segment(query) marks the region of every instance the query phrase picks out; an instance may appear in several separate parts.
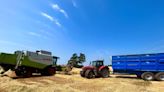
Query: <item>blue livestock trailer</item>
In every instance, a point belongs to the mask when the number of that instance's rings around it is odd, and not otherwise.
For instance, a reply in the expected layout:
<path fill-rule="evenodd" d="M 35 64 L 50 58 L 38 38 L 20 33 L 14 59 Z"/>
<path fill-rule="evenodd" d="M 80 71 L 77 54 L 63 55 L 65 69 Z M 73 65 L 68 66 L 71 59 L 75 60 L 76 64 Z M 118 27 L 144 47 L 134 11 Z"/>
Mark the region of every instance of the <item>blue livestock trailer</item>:
<path fill-rule="evenodd" d="M 138 77 L 148 81 L 156 79 L 156 80 L 163 81 L 164 79 L 164 53 L 154 53 L 152 54 L 144 54 L 128 55 L 122 55 L 112 56 L 112 66 L 114 73 L 121 73 L 136 74 L 137 76 Z"/>

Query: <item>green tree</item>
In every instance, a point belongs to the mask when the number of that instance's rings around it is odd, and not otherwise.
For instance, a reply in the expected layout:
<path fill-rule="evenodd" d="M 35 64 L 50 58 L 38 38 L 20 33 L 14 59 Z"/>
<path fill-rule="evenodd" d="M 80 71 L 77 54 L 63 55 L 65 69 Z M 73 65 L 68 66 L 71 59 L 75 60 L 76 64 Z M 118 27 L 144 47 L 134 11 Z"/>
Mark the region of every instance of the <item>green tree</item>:
<path fill-rule="evenodd" d="M 78 63 L 82 64 L 83 63 L 87 60 L 86 59 L 85 54 L 81 53 L 80 54 Z"/>
<path fill-rule="evenodd" d="M 81 53 L 80 52 L 80 56 L 77 55 L 77 53 L 74 53 L 68 62 L 68 65 L 77 66 L 79 65 L 77 64 L 81 64 L 85 62 L 86 61 L 85 54 Z"/>

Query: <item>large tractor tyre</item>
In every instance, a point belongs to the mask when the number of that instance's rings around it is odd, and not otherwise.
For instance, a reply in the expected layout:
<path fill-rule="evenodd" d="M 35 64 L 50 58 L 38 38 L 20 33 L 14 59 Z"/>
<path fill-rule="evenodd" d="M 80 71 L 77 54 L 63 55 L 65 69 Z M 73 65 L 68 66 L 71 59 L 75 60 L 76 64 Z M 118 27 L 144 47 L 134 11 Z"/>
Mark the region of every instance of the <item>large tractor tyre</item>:
<path fill-rule="evenodd" d="M 30 77 L 32 76 L 32 72 L 30 71 L 31 70 L 24 67 L 21 68 L 17 69 L 16 68 L 15 72 L 18 77 L 27 77 L 25 78 Z"/>
<path fill-rule="evenodd" d="M 160 72 L 155 75 L 155 79 L 159 81 L 164 81 L 164 72 Z"/>
<path fill-rule="evenodd" d="M 153 73 L 149 72 L 146 72 L 142 74 L 141 77 L 143 79 L 147 81 L 151 81 L 154 80 L 155 77 Z"/>
<path fill-rule="evenodd" d="M 80 73 L 81 77 L 85 77 L 85 71 L 80 71 Z"/>
<path fill-rule="evenodd" d="M 109 69 L 105 68 L 106 69 L 103 69 L 100 71 L 101 77 L 106 78 L 110 77 L 109 76 Z"/>
<path fill-rule="evenodd" d="M 94 78 L 94 74 L 93 71 L 89 70 L 86 70 L 85 75 L 85 77 L 89 79 Z"/>

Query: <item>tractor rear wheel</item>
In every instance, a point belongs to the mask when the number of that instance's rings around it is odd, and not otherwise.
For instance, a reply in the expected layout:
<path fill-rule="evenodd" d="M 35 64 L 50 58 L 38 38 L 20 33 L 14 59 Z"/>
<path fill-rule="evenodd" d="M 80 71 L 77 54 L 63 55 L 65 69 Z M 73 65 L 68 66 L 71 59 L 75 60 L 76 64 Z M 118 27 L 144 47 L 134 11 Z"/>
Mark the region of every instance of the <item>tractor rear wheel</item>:
<path fill-rule="evenodd" d="M 85 75 L 85 77 L 89 79 L 94 78 L 94 75 L 92 71 L 90 70 L 86 70 Z"/>
<path fill-rule="evenodd" d="M 109 70 L 108 69 L 104 69 L 100 71 L 102 77 L 105 78 L 109 77 Z"/>

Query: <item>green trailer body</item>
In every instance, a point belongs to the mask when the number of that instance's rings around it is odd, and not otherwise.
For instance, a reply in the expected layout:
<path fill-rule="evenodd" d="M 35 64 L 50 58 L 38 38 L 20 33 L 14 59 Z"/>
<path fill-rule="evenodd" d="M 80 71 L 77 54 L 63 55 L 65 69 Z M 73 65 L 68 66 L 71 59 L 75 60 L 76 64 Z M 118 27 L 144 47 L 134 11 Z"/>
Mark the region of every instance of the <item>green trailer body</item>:
<path fill-rule="evenodd" d="M 15 54 L 10 54 L 4 53 L 0 53 L 0 64 L 8 64 L 15 65 L 16 63 L 17 55 Z"/>

